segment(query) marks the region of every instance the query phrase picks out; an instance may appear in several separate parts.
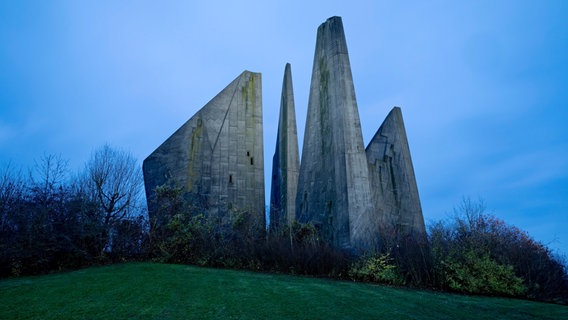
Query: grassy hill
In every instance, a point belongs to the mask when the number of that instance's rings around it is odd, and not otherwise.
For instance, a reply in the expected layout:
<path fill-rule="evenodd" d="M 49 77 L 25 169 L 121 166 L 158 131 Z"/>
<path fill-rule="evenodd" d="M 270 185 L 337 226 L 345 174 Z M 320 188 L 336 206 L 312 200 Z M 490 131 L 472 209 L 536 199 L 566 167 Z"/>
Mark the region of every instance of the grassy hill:
<path fill-rule="evenodd" d="M 568 319 L 568 307 L 564 306 L 509 299 L 464 296 L 310 278 L 202 268 L 189 266 L 142 263 L 137 263 L 87 269 L 63 274 L 2 280 L 0 284 L 0 319 L 238 319 L 479 319 Z"/>

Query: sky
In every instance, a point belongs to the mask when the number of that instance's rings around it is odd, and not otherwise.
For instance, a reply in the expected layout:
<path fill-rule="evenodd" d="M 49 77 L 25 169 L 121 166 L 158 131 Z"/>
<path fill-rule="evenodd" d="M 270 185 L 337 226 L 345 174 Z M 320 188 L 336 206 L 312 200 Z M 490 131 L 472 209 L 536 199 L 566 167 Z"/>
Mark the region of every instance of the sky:
<path fill-rule="evenodd" d="M 271 164 L 275 146 L 284 65 L 291 62 L 300 149 L 302 145 L 317 27 L 332 15 L 343 18 L 364 140 L 366 145 L 394 105 L 402 108 L 426 224 L 450 217 L 464 198 L 482 199 L 491 214 L 522 229 L 563 256 L 568 254 L 568 63 L 568 1 L 494 1 L 211 1 L 21 1 L 0 1 L 0 165 L 11 163 L 27 169 L 44 154 L 62 155 L 74 170 L 81 170 L 93 150 L 107 143 L 128 150 L 141 161 L 244 70 L 262 73 L 266 194 L 270 194 Z"/>

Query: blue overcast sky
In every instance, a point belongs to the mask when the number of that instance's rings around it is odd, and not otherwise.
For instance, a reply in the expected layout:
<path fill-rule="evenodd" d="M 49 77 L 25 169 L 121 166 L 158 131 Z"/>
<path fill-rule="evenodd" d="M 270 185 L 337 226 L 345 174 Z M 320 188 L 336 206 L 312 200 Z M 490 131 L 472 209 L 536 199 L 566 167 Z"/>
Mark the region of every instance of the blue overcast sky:
<path fill-rule="evenodd" d="M 533 237 L 566 255 L 568 251 L 568 60 L 568 1 L 277 1 L 40 1 L 0 1 L 0 164 L 11 162 L 26 168 L 44 154 L 60 154 L 69 160 L 73 170 L 81 169 L 93 149 L 107 143 L 130 150 L 140 161 L 245 69 L 262 73 L 265 152 L 265 175 L 270 177 L 284 64 L 290 61 L 292 68 L 300 145 L 303 137 L 317 26 L 333 15 L 343 17 L 365 143 L 369 141 L 393 105 L 402 107 L 426 223 L 447 217 L 464 197 L 482 198 L 496 216 L 529 232 Z"/>

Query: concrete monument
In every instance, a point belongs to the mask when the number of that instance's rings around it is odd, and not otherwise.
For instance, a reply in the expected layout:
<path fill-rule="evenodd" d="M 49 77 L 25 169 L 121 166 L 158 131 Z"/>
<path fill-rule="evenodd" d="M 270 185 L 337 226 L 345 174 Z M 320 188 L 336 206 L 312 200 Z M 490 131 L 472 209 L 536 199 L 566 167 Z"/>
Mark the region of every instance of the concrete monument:
<path fill-rule="evenodd" d="M 165 186 L 181 188 L 184 199 L 201 213 L 221 218 L 231 210 L 238 210 L 250 212 L 264 230 L 265 220 L 264 168 L 261 87 L 261 74 L 245 71 L 202 108 L 143 161 L 143 170 L 150 217 L 155 219 L 158 214 L 155 193 L 156 187 Z"/>
<path fill-rule="evenodd" d="M 418 191 L 408 143 L 400 107 L 395 107 L 391 111 L 366 148 L 366 153 L 368 161 L 375 209 L 381 211 L 380 223 L 383 228 L 387 227 L 396 230 L 400 234 L 426 235 L 426 233 Z"/>
<path fill-rule="evenodd" d="M 310 222 L 319 230 L 323 238 L 336 247 L 348 249 L 372 246 L 372 236 L 371 231 L 375 229 L 373 216 L 373 204 L 369 181 L 368 166 L 365 152 L 346 42 L 341 17 L 331 17 L 318 28 L 309 99 L 296 203 L 296 217 L 299 222 Z"/>
<path fill-rule="evenodd" d="M 270 210 L 270 226 L 273 231 L 282 225 L 292 223 L 295 218 L 295 205 L 299 171 L 300 166 L 298 142 L 294 99 L 290 64 L 286 64 L 282 88 L 280 111 L 276 147 L 273 159 Z"/>
<path fill-rule="evenodd" d="M 270 208 L 271 228 L 277 230 L 280 226 L 297 221 L 314 225 L 322 238 L 334 247 L 357 253 L 380 246 L 381 232 L 389 228 L 397 231 L 399 235 L 425 235 L 424 221 L 409 148 L 400 108 L 396 107 L 391 111 L 367 147 L 364 147 L 361 128 L 343 25 L 340 17 L 332 17 L 318 27 L 301 163 L 299 159 L 295 109 L 290 64 L 286 65 L 283 81 L 276 148 L 273 160 Z M 262 121 L 261 74 L 245 71 L 200 110 L 150 155 L 143 163 L 143 169 L 150 216 L 153 221 L 161 221 L 155 191 L 158 186 L 181 188 L 185 201 L 209 217 L 221 219 L 233 210 L 250 212 L 262 233 L 265 229 L 263 136 Z"/>

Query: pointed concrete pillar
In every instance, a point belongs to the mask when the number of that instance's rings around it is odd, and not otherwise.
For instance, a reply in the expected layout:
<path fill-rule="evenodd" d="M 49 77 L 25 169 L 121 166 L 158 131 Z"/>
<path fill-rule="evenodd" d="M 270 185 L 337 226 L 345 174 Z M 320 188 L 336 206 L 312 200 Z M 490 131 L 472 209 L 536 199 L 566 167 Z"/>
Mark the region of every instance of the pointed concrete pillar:
<path fill-rule="evenodd" d="M 263 148 L 261 78 L 261 74 L 245 71 L 232 82 L 185 123 L 149 156 L 144 160 L 143 170 L 150 217 L 154 221 L 160 221 L 159 203 L 156 202 L 155 189 L 160 186 L 166 186 L 180 188 L 186 203 L 194 209 L 195 213 L 200 213 L 219 218 L 233 210 L 248 211 L 254 216 L 254 221 L 263 231 L 265 226 L 264 169 Z"/>
<path fill-rule="evenodd" d="M 318 28 L 309 99 L 306 125 L 297 194 L 296 215 L 298 221 L 313 223 L 325 239 L 336 247 L 349 249 L 370 246 L 374 240 L 370 218 L 373 210 L 367 164 L 346 42 L 341 17 L 331 17 Z"/>
<path fill-rule="evenodd" d="M 290 63 L 286 64 L 282 88 L 280 111 L 276 147 L 273 159 L 270 213 L 270 230 L 276 230 L 282 225 L 291 223 L 295 218 L 296 194 L 300 164 L 295 110 L 291 70 Z"/>
<path fill-rule="evenodd" d="M 373 196 L 377 210 L 382 215 L 374 218 L 381 222 L 382 228 L 392 228 L 403 235 L 413 234 L 422 235 L 426 234 L 423 215 L 408 142 L 400 107 L 394 107 L 383 122 L 366 149 L 372 186 Z"/>

